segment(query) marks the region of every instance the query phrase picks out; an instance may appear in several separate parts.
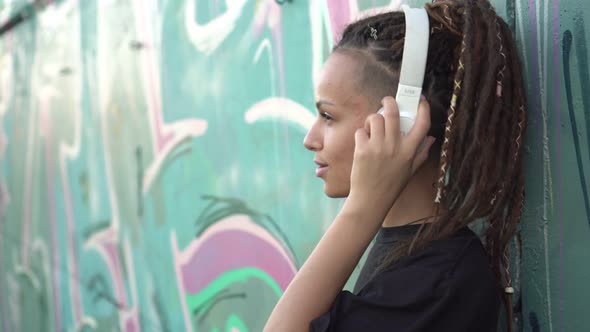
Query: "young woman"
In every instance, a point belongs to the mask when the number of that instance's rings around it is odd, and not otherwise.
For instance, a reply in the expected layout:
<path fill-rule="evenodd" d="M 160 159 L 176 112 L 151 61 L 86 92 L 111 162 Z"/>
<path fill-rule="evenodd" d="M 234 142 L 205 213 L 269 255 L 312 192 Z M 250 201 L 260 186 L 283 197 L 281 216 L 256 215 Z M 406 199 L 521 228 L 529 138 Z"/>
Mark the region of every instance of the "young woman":
<path fill-rule="evenodd" d="M 440 1 L 426 5 L 431 28 L 423 95 L 416 122 L 408 135 L 400 135 L 398 110 L 394 98 L 401 62 L 405 25 L 403 12 L 389 12 L 366 18 L 349 25 L 324 66 L 316 89 L 318 118 L 304 140 L 305 147 L 315 153 L 316 173 L 324 182 L 325 193 L 331 197 L 348 197 L 340 213 L 291 283 L 269 318 L 264 331 L 495 331 L 503 298 L 511 322 L 511 288 L 506 247 L 520 218 L 523 202 L 522 152 L 526 110 L 520 63 L 509 28 L 486 0 Z M 341 290 L 375 234 L 376 239 L 353 293 Z M 466 226 L 482 219 L 486 228 L 481 239 Z M 383 116 L 374 113 L 382 106 L 386 109 Z"/>

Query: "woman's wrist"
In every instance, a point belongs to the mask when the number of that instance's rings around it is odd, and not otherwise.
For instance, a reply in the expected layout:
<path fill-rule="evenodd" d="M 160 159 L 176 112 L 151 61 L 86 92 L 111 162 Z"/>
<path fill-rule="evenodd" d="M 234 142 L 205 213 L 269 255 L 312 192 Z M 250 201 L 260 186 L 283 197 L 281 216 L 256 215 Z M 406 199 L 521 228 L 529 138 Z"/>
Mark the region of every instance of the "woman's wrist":
<path fill-rule="evenodd" d="M 390 186 L 388 190 L 375 190 L 368 192 L 365 190 L 351 190 L 347 200 L 355 209 L 360 209 L 364 211 L 369 210 L 386 214 L 388 212 L 399 196 L 401 190 L 392 189 Z"/>
<path fill-rule="evenodd" d="M 392 205 L 392 204 L 380 198 L 374 198 L 370 196 L 351 192 L 351 193 L 347 198 L 341 210 L 340 214 L 348 217 L 343 219 L 353 222 L 357 222 L 366 227 L 378 229 L 383 222 Z"/>

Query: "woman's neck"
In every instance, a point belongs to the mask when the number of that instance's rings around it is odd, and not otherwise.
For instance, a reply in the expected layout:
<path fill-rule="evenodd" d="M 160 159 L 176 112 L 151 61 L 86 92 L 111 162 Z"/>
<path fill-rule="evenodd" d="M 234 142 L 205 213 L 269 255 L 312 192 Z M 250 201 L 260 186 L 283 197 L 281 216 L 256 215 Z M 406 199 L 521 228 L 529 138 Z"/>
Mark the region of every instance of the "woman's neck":
<path fill-rule="evenodd" d="M 434 202 L 436 195 L 436 188 L 435 184 L 438 176 L 438 161 L 428 160 L 422 166 L 413 176 L 388 213 L 382 225 L 384 227 L 394 227 L 409 224 L 419 224 L 434 221 L 430 217 L 436 215 L 436 206 Z"/>

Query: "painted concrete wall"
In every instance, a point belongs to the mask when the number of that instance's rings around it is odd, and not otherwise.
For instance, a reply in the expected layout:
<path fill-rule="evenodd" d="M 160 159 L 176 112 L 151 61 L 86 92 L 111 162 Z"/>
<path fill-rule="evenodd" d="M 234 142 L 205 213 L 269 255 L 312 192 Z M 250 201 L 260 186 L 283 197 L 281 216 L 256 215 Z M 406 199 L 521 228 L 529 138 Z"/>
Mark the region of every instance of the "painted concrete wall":
<path fill-rule="evenodd" d="M 0 23 L 13 22 L 14 27 L 0 38 L 0 331 L 258 331 L 287 284 L 337 212 L 341 202 L 323 198 L 321 182 L 313 176 L 313 156 L 302 147 L 303 136 L 313 120 L 313 81 L 343 24 L 362 11 L 399 2 L 358 0 L 260 1 L 246 0 L 208 1 L 184 0 L 84 0 L 42 1 L 33 9 L 26 0 L 0 0 Z M 514 243 L 513 270 L 517 284 L 521 286 L 518 324 L 526 331 L 582 331 L 588 329 L 587 301 L 590 297 L 590 205 L 588 195 L 590 163 L 590 117 L 583 111 L 590 106 L 587 40 L 589 14 L 582 0 L 496 0 L 493 4 L 512 26 L 524 59 L 530 102 L 530 123 L 527 139 L 527 199 L 520 241 Z M 25 12 L 20 25 L 14 18 Z"/>

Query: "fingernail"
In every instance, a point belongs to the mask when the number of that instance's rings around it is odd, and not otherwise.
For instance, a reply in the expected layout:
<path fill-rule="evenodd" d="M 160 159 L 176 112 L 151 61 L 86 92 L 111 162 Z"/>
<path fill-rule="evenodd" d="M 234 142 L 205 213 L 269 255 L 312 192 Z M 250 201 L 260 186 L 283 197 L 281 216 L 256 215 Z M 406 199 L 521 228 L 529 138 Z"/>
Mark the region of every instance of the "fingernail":
<path fill-rule="evenodd" d="M 426 100 L 426 97 L 422 94 L 421 93 L 420 100 L 422 101 Z"/>

